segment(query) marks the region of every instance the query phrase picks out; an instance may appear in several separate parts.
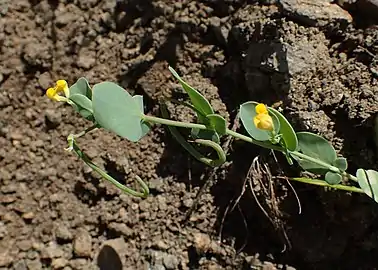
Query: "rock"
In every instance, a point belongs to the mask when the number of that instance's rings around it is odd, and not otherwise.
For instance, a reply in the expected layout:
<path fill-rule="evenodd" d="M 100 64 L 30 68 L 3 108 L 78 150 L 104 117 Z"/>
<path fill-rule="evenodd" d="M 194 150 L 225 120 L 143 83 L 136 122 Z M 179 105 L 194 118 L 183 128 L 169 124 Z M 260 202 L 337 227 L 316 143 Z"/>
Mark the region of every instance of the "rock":
<path fill-rule="evenodd" d="M 60 124 L 62 117 L 61 119 L 61 114 L 60 112 L 56 110 L 51 110 L 49 109 L 45 111 L 45 122 L 47 127 L 52 128 L 56 128 Z"/>
<path fill-rule="evenodd" d="M 50 242 L 47 247 L 43 248 L 41 252 L 41 258 L 44 259 L 50 259 L 62 257 L 64 254 L 63 250 L 54 242 Z"/>
<path fill-rule="evenodd" d="M 125 224 L 123 223 L 119 223 L 113 222 L 109 224 L 108 228 L 112 230 L 113 230 L 120 235 L 124 235 L 124 236 L 128 237 L 134 234 L 134 231 L 129 227 Z"/>
<path fill-rule="evenodd" d="M 29 250 L 32 246 L 32 241 L 28 239 L 23 240 L 19 241 L 16 244 L 17 246 L 20 250 L 25 251 Z"/>
<path fill-rule="evenodd" d="M 206 253 L 210 248 L 211 244 L 211 240 L 209 236 L 205 234 L 201 233 L 195 233 L 193 236 L 194 244 L 195 250 L 196 248 L 197 253 Z"/>
<path fill-rule="evenodd" d="M 6 225 L 5 226 L 4 222 L 0 221 L 0 239 L 4 238 L 8 233 Z"/>
<path fill-rule="evenodd" d="M 165 253 L 163 256 L 163 263 L 166 268 L 166 269 L 170 270 L 173 269 L 177 269 L 177 267 L 179 263 L 179 261 L 175 255 Z"/>
<path fill-rule="evenodd" d="M 47 90 L 48 88 L 53 86 L 52 83 L 52 79 L 49 72 L 44 72 L 46 73 L 42 73 L 38 78 L 38 81 L 39 85 L 42 89 Z"/>
<path fill-rule="evenodd" d="M 122 269 L 122 262 L 121 258 L 125 258 L 127 250 L 127 246 L 126 243 L 122 237 L 119 238 L 113 239 L 105 241 L 102 246 L 98 255 L 97 258 L 98 265 L 100 269 L 107 269 L 111 270 Z"/>
<path fill-rule="evenodd" d="M 27 267 L 27 266 L 24 260 L 21 260 L 19 261 L 15 263 L 14 262 L 13 269 L 16 270 L 28 270 Z"/>
<path fill-rule="evenodd" d="M 27 221 L 29 221 L 33 220 L 35 216 L 34 212 L 28 211 L 30 212 L 25 212 L 27 213 L 22 214 L 22 218 Z"/>
<path fill-rule="evenodd" d="M 36 67 L 41 67 L 46 69 L 50 69 L 52 61 L 51 62 L 52 56 L 51 51 L 47 44 L 49 43 L 41 43 L 37 41 L 29 40 L 31 41 L 27 42 L 25 46 L 23 47 L 22 56 L 24 60 L 29 66 Z"/>
<path fill-rule="evenodd" d="M 65 267 L 68 263 L 68 260 L 64 258 L 56 258 L 58 259 L 53 259 L 51 265 L 53 269 L 61 269 Z"/>
<path fill-rule="evenodd" d="M 278 3 L 280 5 L 284 12 L 305 24 L 312 26 L 325 26 L 331 23 L 351 23 L 352 19 L 351 15 L 346 11 L 336 4 L 331 4 L 329 0 L 318 0 L 314 1 L 302 0 L 279 0 Z"/>
<path fill-rule="evenodd" d="M 95 65 L 96 61 L 96 52 L 91 50 L 85 49 L 84 49 L 80 51 L 79 54 L 77 62 L 78 67 L 80 67 L 87 70 L 91 68 Z"/>
<path fill-rule="evenodd" d="M 71 241 L 73 239 L 73 235 L 72 234 L 66 226 L 62 224 L 58 224 L 60 225 L 57 225 L 56 234 L 56 238 L 62 240 L 67 241 Z"/>
<path fill-rule="evenodd" d="M 92 240 L 91 236 L 87 230 L 82 228 L 79 228 L 76 234 L 73 245 L 74 252 L 77 256 L 82 257 L 90 257 L 92 248 Z"/>
<path fill-rule="evenodd" d="M 37 260 L 30 260 L 26 262 L 28 269 L 29 270 L 38 270 L 42 269 L 42 264 L 39 259 L 35 259 Z"/>

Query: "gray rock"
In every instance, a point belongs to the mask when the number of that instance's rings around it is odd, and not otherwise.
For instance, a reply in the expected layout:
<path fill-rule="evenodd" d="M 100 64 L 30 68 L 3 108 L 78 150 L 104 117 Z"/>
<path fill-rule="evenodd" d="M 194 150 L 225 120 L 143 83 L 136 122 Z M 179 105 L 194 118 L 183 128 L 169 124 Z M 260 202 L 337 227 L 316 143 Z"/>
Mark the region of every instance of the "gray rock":
<path fill-rule="evenodd" d="M 27 266 L 24 260 L 21 260 L 15 263 L 14 264 L 13 266 L 14 270 L 27 270 Z"/>
<path fill-rule="evenodd" d="M 314 1 L 302 0 L 278 0 L 278 2 L 281 7 L 288 15 L 297 19 L 308 25 L 315 26 L 325 26 L 331 23 L 351 23 L 352 19 L 351 15 L 346 11 L 336 4 L 331 4 L 329 0 L 318 0 Z"/>
<path fill-rule="evenodd" d="M 41 254 L 41 258 L 45 259 L 49 259 L 58 258 L 62 257 L 64 254 L 63 250 L 54 242 L 50 242 L 47 247 L 43 248 L 42 249 Z"/>
<path fill-rule="evenodd" d="M 57 225 L 56 234 L 57 239 L 63 240 L 65 241 L 69 241 L 73 239 L 73 235 L 72 234 L 66 226 L 62 224 L 58 224 L 60 225 Z"/>
<path fill-rule="evenodd" d="M 51 265 L 52 268 L 55 269 L 61 269 L 65 267 L 68 263 L 68 260 L 64 258 L 56 258 L 58 259 L 53 259 Z"/>
<path fill-rule="evenodd" d="M 52 85 L 53 83 L 49 72 L 44 72 L 46 73 L 42 73 L 38 78 L 38 83 L 41 88 L 45 90 L 49 89 L 47 88 L 54 86 Z"/>
<path fill-rule="evenodd" d="M 179 263 L 179 261 L 176 256 L 175 256 L 171 254 L 166 254 L 166 252 L 163 256 L 163 263 L 166 269 L 170 270 L 173 269 L 177 269 L 177 267 Z"/>
<path fill-rule="evenodd" d="M 39 259 L 35 259 L 37 260 L 29 260 L 26 262 L 28 269 L 29 270 L 38 270 L 42 269 L 42 264 Z"/>
<path fill-rule="evenodd" d="M 56 128 L 60 123 L 62 119 L 61 114 L 58 110 L 51 110 L 49 109 L 45 111 L 45 118 L 46 126 L 48 126 L 50 128 Z"/>
<path fill-rule="evenodd" d="M 83 228 L 79 228 L 76 234 L 73 245 L 74 252 L 77 256 L 82 257 L 90 257 L 92 248 L 92 240 L 91 236 L 87 230 Z"/>
<path fill-rule="evenodd" d="M 85 49 L 84 49 L 79 52 L 79 56 L 77 62 L 78 67 L 80 67 L 87 70 L 91 68 L 95 65 L 96 61 L 96 52 L 91 50 Z"/>

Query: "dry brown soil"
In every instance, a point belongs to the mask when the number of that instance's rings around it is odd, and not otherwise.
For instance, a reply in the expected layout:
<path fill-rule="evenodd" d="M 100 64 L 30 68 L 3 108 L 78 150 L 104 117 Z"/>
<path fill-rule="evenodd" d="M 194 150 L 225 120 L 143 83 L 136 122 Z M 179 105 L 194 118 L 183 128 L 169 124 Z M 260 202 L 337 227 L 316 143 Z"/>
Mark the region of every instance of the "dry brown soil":
<path fill-rule="evenodd" d="M 215 172 L 189 156 L 162 127 L 156 126 L 139 143 L 131 143 L 103 130 L 94 132 L 78 141 L 90 157 L 114 175 L 132 185 L 133 173 L 143 178 L 151 187 L 151 195 L 145 200 L 125 195 L 101 179 L 72 154 L 65 151 L 67 134 L 83 130 L 90 125 L 67 106 L 49 101 L 43 92 L 58 79 L 66 79 L 71 85 L 82 75 L 93 84 L 106 80 L 116 82 L 132 93 L 144 95 L 147 114 L 159 114 L 158 99 L 165 97 L 186 97 L 167 69 L 169 63 L 191 84 L 196 87 L 209 99 L 216 110 L 227 118 L 232 126 L 240 103 L 251 99 L 279 106 L 298 130 L 307 130 L 321 134 L 332 141 L 339 153 L 348 158 L 351 173 L 359 167 L 377 169 L 377 158 L 373 132 L 374 115 L 378 108 L 378 28 L 361 23 L 325 22 L 321 26 L 307 24 L 285 13 L 271 1 L 217 0 L 190 1 L 160 0 L 103 1 L 99 0 L 34 0 L 0 0 L 0 269 L 248 269 L 377 269 L 378 239 L 377 205 L 363 195 L 329 191 L 316 187 L 293 183 L 302 205 L 302 214 L 298 214 L 298 206 L 293 192 L 285 181 L 276 179 L 272 186 L 275 190 L 274 200 L 262 192 L 255 180 L 253 190 L 273 221 L 274 226 L 262 212 L 248 188 L 232 212 L 228 210 L 242 192 L 243 182 L 254 157 L 259 155 L 270 163 L 273 175 L 281 175 L 269 152 L 241 142 L 232 142 L 229 148 L 228 162 Z M 198 205 L 187 220 L 186 215 L 196 199 L 199 190 L 209 178 L 213 182 L 198 200 Z M 178 119 L 190 119 L 184 109 L 172 109 Z M 299 175 L 298 169 L 281 166 L 286 175 Z"/>

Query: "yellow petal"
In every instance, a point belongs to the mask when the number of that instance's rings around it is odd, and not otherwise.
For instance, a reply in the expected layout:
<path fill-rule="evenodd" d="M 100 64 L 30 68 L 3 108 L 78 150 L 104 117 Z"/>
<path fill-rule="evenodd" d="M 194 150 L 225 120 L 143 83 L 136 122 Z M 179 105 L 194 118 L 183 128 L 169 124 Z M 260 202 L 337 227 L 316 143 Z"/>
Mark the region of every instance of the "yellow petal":
<path fill-rule="evenodd" d="M 56 97 L 57 93 L 55 89 L 56 88 L 50 88 L 48 89 L 47 89 L 46 93 L 47 97 L 53 100 L 55 100 L 55 95 Z"/>
<path fill-rule="evenodd" d="M 258 115 L 259 114 L 268 114 L 268 111 L 265 105 L 261 103 L 259 104 L 255 107 L 255 110 Z"/>
<path fill-rule="evenodd" d="M 254 123 L 257 128 L 260 129 L 270 131 L 272 131 L 274 127 L 273 120 L 271 116 L 267 114 L 258 114 L 254 119 Z"/>
<path fill-rule="evenodd" d="M 69 90 L 68 83 L 64 80 L 58 80 L 55 87 L 57 91 L 57 93 L 64 92 L 65 95 L 68 99 L 69 95 Z"/>

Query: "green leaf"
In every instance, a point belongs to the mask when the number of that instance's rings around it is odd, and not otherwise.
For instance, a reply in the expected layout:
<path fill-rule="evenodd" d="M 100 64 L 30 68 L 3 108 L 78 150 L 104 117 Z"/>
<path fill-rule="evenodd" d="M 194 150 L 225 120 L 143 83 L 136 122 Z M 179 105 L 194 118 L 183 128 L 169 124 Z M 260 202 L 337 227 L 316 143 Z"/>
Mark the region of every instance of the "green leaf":
<path fill-rule="evenodd" d="M 74 95 L 70 95 L 69 100 L 70 100 L 69 103 L 74 109 L 76 111 L 86 119 L 93 121 L 93 116 L 92 101 L 87 98 L 86 96 L 79 94 L 72 94 Z"/>
<path fill-rule="evenodd" d="M 191 136 L 195 139 L 209 140 L 219 144 L 220 142 L 220 138 L 218 134 L 215 130 L 205 129 L 207 130 L 199 129 L 194 129 L 194 127 L 191 131 Z"/>
<path fill-rule="evenodd" d="M 342 176 L 340 174 L 328 171 L 325 175 L 325 180 L 328 184 L 332 185 L 339 184 L 342 180 Z"/>
<path fill-rule="evenodd" d="M 240 117 L 242 121 L 244 127 L 250 136 L 254 139 L 260 141 L 268 141 L 272 136 L 270 131 L 261 130 L 256 127 L 253 120 L 254 118 L 257 114 L 255 110 L 255 108 L 258 104 L 259 103 L 250 101 L 245 103 L 240 106 Z M 277 135 L 280 129 L 280 123 L 276 115 L 274 114 L 269 114 L 272 118 L 274 126 L 275 132 Z"/>
<path fill-rule="evenodd" d="M 79 78 L 78 81 L 69 88 L 70 90 L 70 96 L 77 94 L 80 94 L 85 96 L 89 99 L 91 100 L 92 98 L 92 91 L 87 80 L 86 79 L 82 77 L 83 78 Z"/>
<path fill-rule="evenodd" d="M 337 155 L 333 147 L 327 140 L 320 136 L 309 132 L 300 132 L 296 133 L 298 140 L 298 149 L 304 154 L 311 157 L 322 161 L 327 164 L 332 165 L 336 159 Z M 306 160 L 303 160 L 294 156 L 291 156 L 296 159 L 302 168 L 307 171 L 319 174 L 325 174 L 328 172 L 328 168 L 324 166 L 319 165 Z"/>
<path fill-rule="evenodd" d="M 197 116 L 200 123 L 206 123 L 206 119 L 204 119 L 203 115 L 208 116 L 206 115 L 213 114 L 214 112 L 210 104 L 206 98 L 195 89 L 185 82 L 172 67 L 169 67 L 170 72 L 172 73 L 174 77 L 178 80 L 183 88 L 187 93 L 188 94 L 192 104 L 200 113 L 197 113 Z"/>
<path fill-rule="evenodd" d="M 286 148 L 291 151 L 296 151 L 298 147 L 298 140 L 295 132 L 293 128 L 286 118 L 278 111 L 273 108 L 269 107 L 268 109 L 270 113 L 275 115 L 278 119 L 280 123 L 280 129 L 279 131 L 282 136 L 283 141 L 284 140 Z"/>
<path fill-rule="evenodd" d="M 333 163 L 333 165 L 342 171 L 346 171 L 348 167 L 348 164 L 346 158 L 342 157 L 338 157 Z"/>
<path fill-rule="evenodd" d="M 206 116 L 209 121 L 212 128 L 214 128 L 217 133 L 221 136 L 225 135 L 227 127 L 226 126 L 226 120 L 221 116 L 217 114 L 210 114 Z"/>
<path fill-rule="evenodd" d="M 356 174 L 359 186 L 367 195 L 377 202 L 378 202 L 378 172 L 373 170 L 370 170 L 358 169 Z"/>
<path fill-rule="evenodd" d="M 98 124 L 102 127 L 134 142 L 135 142 L 142 138 L 150 129 L 149 125 L 143 122 L 143 101 L 141 96 L 132 97 L 128 92 L 116 84 L 111 82 L 103 82 L 95 85 L 93 88 L 93 106 L 94 116 Z"/>

